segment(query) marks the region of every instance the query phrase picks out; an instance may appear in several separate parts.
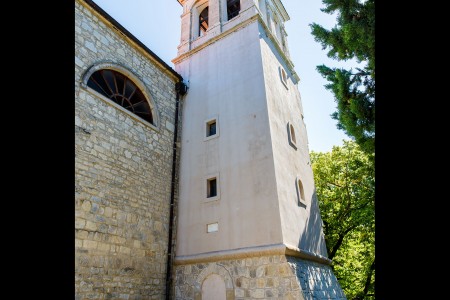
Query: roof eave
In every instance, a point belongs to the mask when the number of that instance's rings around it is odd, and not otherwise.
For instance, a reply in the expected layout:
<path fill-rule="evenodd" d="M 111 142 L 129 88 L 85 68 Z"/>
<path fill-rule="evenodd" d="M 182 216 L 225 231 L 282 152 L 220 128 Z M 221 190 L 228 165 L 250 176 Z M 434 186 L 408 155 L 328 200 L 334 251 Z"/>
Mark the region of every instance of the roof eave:
<path fill-rule="evenodd" d="M 183 80 L 182 76 L 178 73 L 158 56 L 153 52 L 138 39 L 126 29 L 117 21 L 112 17 L 105 11 L 94 2 L 91 0 L 82 0 L 98 13 L 112 24 L 115 28 L 121 32 L 135 43 L 140 47 L 156 61 L 181 81 Z"/>

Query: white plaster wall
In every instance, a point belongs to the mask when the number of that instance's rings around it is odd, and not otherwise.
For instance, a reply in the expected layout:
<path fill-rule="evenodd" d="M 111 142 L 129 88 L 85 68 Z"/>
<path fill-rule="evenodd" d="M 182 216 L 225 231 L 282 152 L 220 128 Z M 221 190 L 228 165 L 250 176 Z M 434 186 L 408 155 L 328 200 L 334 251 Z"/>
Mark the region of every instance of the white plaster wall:
<path fill-rule="evenodd" d="M 283 239 L 284 244 L 326 256 L 326 250 L 321 228 L 322 224 L 315 194 L 313 175 L 310 163 L 306 129 L 305 124 L 302 119 L 303 110 L 301 104 L 301 100 L 297 85 L 293 83 L 291 73 L 273 45 L 272 41 L 261 33 L 261 47 L 264 69 L 264 75 L 268 105 L 270 128 L 274 159 Z M 296 182 L 297 177 L 302 180 L 306 199 L 306 206 L 298 205 Z M 292 123 L 295 129 L 297 149 L 293 148 L 289 143 L 287 126 L 288 122 Z M 282 83 L 279 67 L 283 67 L 288 76 L 287 87 Z M 264 29 L 259 26 L 262 33 Z"/>
<path fill-rule="evenodd" d="M 186 60 L 177 63 L 174 68 L 188 81 L 189 89 L 183 101 L 183 124 L 181 137 L 180 192 L 178 215 L 177 256 L 191 255 L 206 252 L 280 243 L 282 241 L 276 183 L 269 124 L 263 74 L 258 24 L 254 22 L 197 52 Z M 206 202 L 206 175 L 219 173 L 220 199 L 216 201 Z M 205 120 L 218 116 L 220 133 L 219 137 L 205 141 Z M 206 224 L 218 222 L 220 231 L 206 234 Z"/>

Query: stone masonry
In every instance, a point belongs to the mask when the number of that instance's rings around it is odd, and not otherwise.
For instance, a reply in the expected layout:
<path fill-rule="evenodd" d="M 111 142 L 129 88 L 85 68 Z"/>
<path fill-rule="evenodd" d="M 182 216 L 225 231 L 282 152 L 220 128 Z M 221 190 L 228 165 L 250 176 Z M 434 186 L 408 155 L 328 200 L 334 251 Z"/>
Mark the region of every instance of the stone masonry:
<path fill-rule="evenodd" d="M 175 291 L 177 300 L 202 300 L 202 283 L 209 275 L 216 274 L 225 280 L 226 300 L 263 299 L 306 300 L 324 300 L 328 299 L 345 300 L 345 296 L 340 289 L 336 293 L 336 286 L 340 286 L 332 273 L 331 267 L 318 263 L 284 255 L 270 255 L 238 259 L 182 265 L 176 266 Z"/>
<path fill-rule="evenodd" d="M 75 300 L 96 299 L 127 299 L 132 300 L 165 299 L 169 237 L 174 133 L 178 125 L 178 150 L 181 144 L 181 112 L 189 106 L 179 108 L 178 124 L 175 124 L 176 99 L 175 84 L 182 78 L 135 39 L 90 0 L 75 0 L 75 262 Z M 329 265 L 293 256 L 281 244 L 284 252 L 238 252 L 221 256 L 221 251 L 200 251 L 200 256 L 192 255 L 197 253 L 172 253 L 172 285 L 170 299 L 187 300 L 275 299 L 304 300 L 346 299 Z M 116 70 L 129 78 L 143 91 L 152 108 L 154 124 L 149 124 L 85 85 L 91 73 L 102 68 Z M 190 232 L 177 237 L 177 221 L 183 226 L 180 216 L 187 215 L 187 208 L 178 213 L 179 177 L 188 178 L 198 167 L 186 168 L 188 175 L 178 174 L 181 151 L 177 150 L 174 198 L 174 224 L 171 244 L 181 243 L 180 236 L 191 239 L 198 245 L 206 246 Z M 230 27 L 244 17 L 249 19 L 253 0 L 244 0 L 242 8 L 243 14 L 226 25 Z M 204 119 L 196 113 L 185 115 L 185 128 L 194 120 L 200 120 L 200 128 L 204 128 Z M 221 118 L 221 141 L 227 137 L 226 120 L 222 111 Z M 191 103 L 198 100 L 198 86 L 190 91 Z M 252 36 L 250 31 L 244 39 L 237 34 L 229 35 L 240 41 Z M 263 81 L 261 70 L 259 82 L 273 88 L 271 83 Z M 216 78 L 205 73 L 197 72 L 197 80 L 202 76 Z M 215 87 L 211 98 L 218 102 Z M 240 219 L 249 221 L 251 212 Z M 223 186 L 222 201 L 226 199 L 226 192 Z M 278 66 L 275 59 L 266 64 Z M 211 1 L 211 7 L 217 6 L 219 1 Z M 189 153 L 189 148 L 183 147 L 183 153 Z M 223 38 L 220 49 L 225 51 Z M 219 16 L 212 13 L 211 20 Z M 187 137 L 189 130 L 182 129 Z M 226 179 L 222 172 L 222 184 Z M 204 254 L 213 253 L 215 258 Z M 253 214 L 255 206 L 250 206 Z M 237 249 L 245 249 L 241 244 Z M 227 227 L 222 225 L 221 232 Z"/>
<path fill-rule="evenodd" d="M 337 279 L 333 273 L 331 267 L 323 264 L 294 257 L 288 256 L 287 259 L 288 263 L 297 279 L 297 282 L 300 286 L 305 300 L 323 300 L 327 299 L 346 300 L 346 296 L 343 292 Z"/>
<path fill-rule="evenodd" d="M 76 32 L 75 53 L 75 207 L 75 299 L 164 299 L 167 256 L 171 181 L 176 94 L 174 86 L 177 78 L 152 60 L 144 51 L 131 42 L 106 20 L 83 1 L 75 0 L 75 28 Z M 105 62 L 130 70 L 145 86 L 148 96 L 155 104 L 154 114 L 158 116 L 158 124 L 153 127 L 110 104 L 107 99 L 81 84 L 85 73 L 91 67 Z"/>

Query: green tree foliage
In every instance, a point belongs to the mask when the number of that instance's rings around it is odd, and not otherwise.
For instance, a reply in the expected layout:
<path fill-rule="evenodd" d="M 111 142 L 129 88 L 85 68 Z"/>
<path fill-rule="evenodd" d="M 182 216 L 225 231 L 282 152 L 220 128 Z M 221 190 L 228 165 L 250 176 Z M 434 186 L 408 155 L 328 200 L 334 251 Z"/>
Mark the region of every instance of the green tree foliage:
<path fill-rule="evenodd" d="M 321 0 L 325 6 L 322 11 L 329 14 L 337 13 L 337 23 L 334 28 L 328 30 L 315 23 L 310 24 L 315 41 L 319 42 L 324 50 L 328 48 L 328 57 L 338 60 L 356 59 L 364 68 L 359 68 L 347 70 L 342 68 L 331 68 L 324 65 L 317 66 L 318 71 L 329 83 L 324 86 L 334 94 L 337 105 L 337 111 L 330 116 L 338 121 L 337 127 L 353 138 L 360 145 L 362 150 L 368 153 L 374 153 L 375 137 L 375 0 Z"/>
<path fill-rule="evenodd" d="M 375 269 L 375 253 L 374 249 L 375 235 L 375 172 L 373 154 L 368 154 L 361 150 L 360 146 L 352 141 L 345 141 L 342 147 L 334 146 L 331 152 L 310 152 L 311 159 L 316 189 L 323 223 L 323 227 L 329 258 L 333 260 L 333 269 L 340 284 L 349 300 L 364 299 L 374 299 Z"/>

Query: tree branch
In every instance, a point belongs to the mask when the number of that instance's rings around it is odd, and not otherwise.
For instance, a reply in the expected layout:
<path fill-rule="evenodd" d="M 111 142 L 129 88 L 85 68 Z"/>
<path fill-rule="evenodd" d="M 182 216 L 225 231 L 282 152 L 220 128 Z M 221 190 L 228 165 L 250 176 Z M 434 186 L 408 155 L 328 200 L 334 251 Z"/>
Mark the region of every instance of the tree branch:
<path fill-rule="evenodd" d="M 327 184 L 335 186 L 340 188 L 344 188 L 344 187 L 335 183 L 329 182 L 327 182 Z"/>
<path fill-rule="evenodd" d="M 330 250 L 329 256 L 328 258 L 332 260 L 334 256 L 335 256 L 337 251 L 340 247 L 342 244 L 345 237 L 349 232 L 355 228 L 357 227 L 355 226 L 351 226 L 343 232 L 339 234 L 339 237 L 335 245 L 333 246 L 331 252 Z"/>

